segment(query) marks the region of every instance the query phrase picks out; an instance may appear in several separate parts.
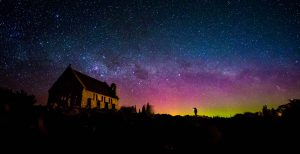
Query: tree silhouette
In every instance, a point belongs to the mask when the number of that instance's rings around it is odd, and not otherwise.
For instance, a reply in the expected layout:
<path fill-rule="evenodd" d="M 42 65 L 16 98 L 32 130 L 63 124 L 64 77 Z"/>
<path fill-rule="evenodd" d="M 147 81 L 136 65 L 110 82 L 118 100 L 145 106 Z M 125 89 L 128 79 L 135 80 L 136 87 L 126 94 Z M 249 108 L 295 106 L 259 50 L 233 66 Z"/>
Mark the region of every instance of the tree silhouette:
<path fill-rule="evenodd" d="M 134 113 L 137 113 L 136 104 L 134 107 Z"/>
<path fill-rule="evenodd" d="M 282 116 L 286 118 L 293 119 L 300 119 L 300 99 L 290 99 L 288 104 L 282 105 L 278 107 L 282 109 Z"/>
<path fill-rule="evenodd" d="M 14 111 L 18 112 L 22 112 L 28 110 L 30 110 L 36 102 L 35 96 L 33 95 L 29 95 L 24 91 L 23 90 L 19 91 L 15 91 L 15 92 L 9 89 L 5 88 L 0 88 L 0 97 L 2 98 L 1 101 L 1 111 L 6 112 L 14 112 Z"/>
<path fill-rule="evenodd" d="M 142 108 L 142 114 L 145 114 L 146 112 L 145 105 L 143 105 Z"/>
<path fill-rule="evenodd" d="M 152 105 L 151 106 L 148 102 L 146 105 L 146 114 L 149 115 L 154 114 L 153 108 Z"/>

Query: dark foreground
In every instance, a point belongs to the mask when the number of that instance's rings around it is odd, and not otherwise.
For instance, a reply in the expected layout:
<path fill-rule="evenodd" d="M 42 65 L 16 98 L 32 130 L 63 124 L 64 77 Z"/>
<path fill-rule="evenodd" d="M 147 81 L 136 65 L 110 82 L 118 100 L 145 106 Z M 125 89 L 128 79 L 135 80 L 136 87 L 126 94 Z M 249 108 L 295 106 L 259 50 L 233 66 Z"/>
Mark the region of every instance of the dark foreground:
<path fill-rule="evenodd" d="M 131 113 L 116 112 L 82 111 L 76 114 L 71 112 L 63 112 L 55 110 L 50 110 L 44 107 L 36 107 L 23 111 L 1 113 L 1 129 L 0 133 L 2 150 L 24 150 L 46 152 L 52 151 L 55 152 L 64 150 L 69 151 L 96 151 L 100 154 L 102 151 L 121 152 L 156 153 L 189 152 L 202 153 L 203 151 L 218 152 L 230 152 L 235 151 L 241 153 L 252 151 L 260 153 L 263 150 L 270 151 L 285 150 L 298 150 L 300 136 L 299 117 L 274 117 L 270 116 L 242 115 L 231 118 L 211 118 L 203 117 L 159 115 L 150 115 Z"/>

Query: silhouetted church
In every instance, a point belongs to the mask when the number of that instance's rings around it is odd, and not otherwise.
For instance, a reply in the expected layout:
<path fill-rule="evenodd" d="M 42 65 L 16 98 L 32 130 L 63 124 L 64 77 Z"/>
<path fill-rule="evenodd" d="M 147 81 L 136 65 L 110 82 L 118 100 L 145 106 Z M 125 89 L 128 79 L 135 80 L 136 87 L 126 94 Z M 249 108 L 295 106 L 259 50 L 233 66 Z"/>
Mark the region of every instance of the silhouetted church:
<path fill-rule="evenodd" d="M 92 108 L 105 109 L 118 109 L 118 102 L 119 98 L 116 94 L 116 84 L 112 83 L 110 87 L 106 82 L 102 82 L 98 80 L 79 72 L 75 70 L 69 65 L 63 73 L 53 85 L 49 90 L 48 105 L 50 106 L 57 107 L 70 108 L 74 107 L 89 108 L 94 109 Z"/>

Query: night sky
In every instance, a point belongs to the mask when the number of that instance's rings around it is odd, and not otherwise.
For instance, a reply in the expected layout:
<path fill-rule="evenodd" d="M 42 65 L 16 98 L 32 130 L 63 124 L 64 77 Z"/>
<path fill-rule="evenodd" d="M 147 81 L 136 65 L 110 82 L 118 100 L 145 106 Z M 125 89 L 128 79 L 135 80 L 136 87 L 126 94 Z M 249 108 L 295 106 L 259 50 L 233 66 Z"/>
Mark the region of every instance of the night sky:
<path fill-rule="evenodd" d="M 232 116 L 237 113 L 259 111 L 266 103 L 270 108 L 287 103 L 289 98 L 300 98 L 300 1 L 262 0 L 258 1 L 238 0 L 203 0 L 199 1 L 193 0 L 165 0 L 152 1 L 134 0 L 111 1 L 93 0 L 86 1 L 80 0 L 17 0 L 0 0 L 0 86 L 17 90 L 23 89 L 29 93 L 36 95 L 39 104 L 47 104 L 48 90 L 70 63 L 74 69 L 79 71 L 109 84 L 113 82 L 117 84 L 118 92 L 120 99 L 120 105 L 136 105 L 140 107 L 148 102 L 153 105 L 156 113 L 181 114 L 179 115 L 193 114 L 193 107 L 198 107 L 198 114 L 212 116 Z"/>

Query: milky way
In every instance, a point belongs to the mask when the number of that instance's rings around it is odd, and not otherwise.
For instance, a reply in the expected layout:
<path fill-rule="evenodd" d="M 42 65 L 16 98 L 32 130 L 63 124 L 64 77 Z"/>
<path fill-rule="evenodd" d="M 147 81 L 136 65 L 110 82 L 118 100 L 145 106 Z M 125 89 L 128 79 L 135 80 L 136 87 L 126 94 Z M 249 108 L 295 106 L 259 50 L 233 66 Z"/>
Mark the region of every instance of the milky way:
<path fill-rule="evenodd" d="M 99 1 L 93 0 L 85 1 L 33 0 L 0 0 L 0 40 L 0 86 L 15 89 L 22 89 L 36 96 L 40 104 L 46 104 L 48 95 L 47 91 L 63 71 L 69 63 L 77 70 L 103 81 L 117 83 L 121 105 L 135 105 L 139 107 L 148 102 L 154 105 L 154 110 L 158 113 L 179 114 L 184 115 L 193 113 L 193 107 L 197 107 L 200 115 L 215 115 L 228 116 L 248 111 L 253 112 L 259 111 L 266 103 L 270 108 L 286 103 L 289 98 L 300 98 L 300 1 L 271 1 L 266 0 L 256 1 L 237 0 L 233 1 L 210 0 L 194 1 L 183 0 L 151 1 L 136 0 L 124 1 Z"/>

